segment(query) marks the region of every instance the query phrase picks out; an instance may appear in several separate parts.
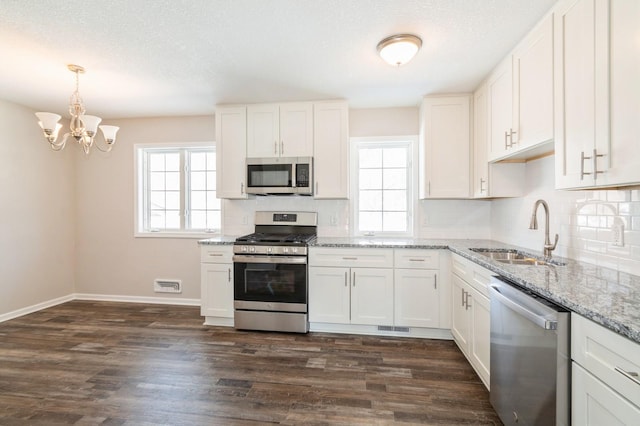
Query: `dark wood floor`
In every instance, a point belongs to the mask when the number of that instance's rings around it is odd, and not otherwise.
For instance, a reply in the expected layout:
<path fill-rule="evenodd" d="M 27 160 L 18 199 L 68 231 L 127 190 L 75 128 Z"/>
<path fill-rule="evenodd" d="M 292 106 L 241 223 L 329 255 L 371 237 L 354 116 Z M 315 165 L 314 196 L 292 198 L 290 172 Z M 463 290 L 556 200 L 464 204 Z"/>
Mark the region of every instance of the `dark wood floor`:
<path fill-rule="evenodd" d="M 501 424 L 488 400 L 488 393 L 458 348 L 450 341 L 425 340 L 314 333 L 309 335 L 237 331 L 233 329 L 203 326 L 198 307 L 74 301 L 0 324 L 0 425 L 53 425 L 57 424 L 152 425 L 337 424 Z"/>

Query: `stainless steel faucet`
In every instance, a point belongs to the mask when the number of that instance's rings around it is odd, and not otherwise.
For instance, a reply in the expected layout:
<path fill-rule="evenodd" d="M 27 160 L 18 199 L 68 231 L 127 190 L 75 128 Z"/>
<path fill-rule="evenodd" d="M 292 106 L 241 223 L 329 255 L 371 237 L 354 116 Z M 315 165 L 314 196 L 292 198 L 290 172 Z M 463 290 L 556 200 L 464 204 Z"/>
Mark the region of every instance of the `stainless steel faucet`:
<path fill-rule="evenodd" d="M 556 247 L 559 237 L 557 233 L 555 236 L 555 240 L 553 244 L 550 243 L 549 232 L 549 207 L 545 200 L 540 199 L 535 202 L 533 209 L 529 230 L 530 229 L 538 230 L 537 217 L 537 211 L 540 204 L 543 206 L 545 213 L 545 235 L 544 250 L 543 250 L 545 258 L 551 258 L 552 252 Z"/>

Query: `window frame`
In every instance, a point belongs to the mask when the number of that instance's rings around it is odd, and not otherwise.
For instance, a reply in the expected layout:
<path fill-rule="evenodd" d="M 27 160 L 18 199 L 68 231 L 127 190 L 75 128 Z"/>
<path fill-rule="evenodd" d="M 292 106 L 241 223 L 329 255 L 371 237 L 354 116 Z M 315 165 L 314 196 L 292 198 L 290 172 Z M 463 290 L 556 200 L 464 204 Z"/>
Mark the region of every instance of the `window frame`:
<path fill-rule="evenodd" d="M 413 237 L 414 231 L 417 227 L 415 222 L 418 205 L 418 196 L 417 192 L 418 184 L 418 135 L 406 135 L 404 136 L 360 137 L 354 137 L 350 138 L 350 188 L 352 196 L 350 201 L 351 213 L 351 235 L 355 237 Z M 390 231 L 378 231 L 374 232 L 362 231 L 359 228 L 359 174 L 360 170 L 359 159 L 359 149 L 364 145 L 387 147 L 398 146 L 407 146 L 409 150 L 407 164 L 408 171 L 407 180 L 407 230 L 404 232 Z"/>
<path fill-rule="evenodd" d="M 180 213 L 180 229 L 164 230 L 153 231 L 144 229 L 145 215 L 150 214 L 145 209 L 146 188 L 144 183 L 149 181 L 149 176 L 143 177 L 144 172 L 149 173 L 144 166 L 145 152 L 152 150 L 171 152 L 184 152 L 211 149 L 218 155 L 215 142 L 178 142 L 174 143 L 146 143 L 134 144 L 134 237 L 153 238 L 192 238 L 196 239 L 209 238 L 223 234 L 224 210 L 224 203 L 220 198 L 220 228 L 211 231 L 193 230 L 185 229 L 187 224 L 187 207 L 189 200 L 188 182 L 190 178 L 185 161 L 186 155 L 180 154 L 180 202 L 181 206 Z"/>

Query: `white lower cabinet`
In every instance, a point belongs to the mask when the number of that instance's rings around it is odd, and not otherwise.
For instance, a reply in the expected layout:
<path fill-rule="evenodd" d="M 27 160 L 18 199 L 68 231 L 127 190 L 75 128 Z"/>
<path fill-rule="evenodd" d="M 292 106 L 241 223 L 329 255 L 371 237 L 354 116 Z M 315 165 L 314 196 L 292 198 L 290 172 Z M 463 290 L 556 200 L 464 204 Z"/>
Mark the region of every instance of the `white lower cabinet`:
<path fill-rule="evenodd" d="M 436 250 L 368 248 L 367 249 L 312 247 L 309 252 L 309 320 L 314 330 L 374 333 L 380 331 L 406 333 L 418 337 L 450 338 L 448 331 L 438 330 L 449 327 L 448 280 L 439 279 L 439 263 L 440 253 Z M 430 329 L 439 329 L 431 334 Z M 447 320 L 443 321 L 443 315 L 447 315 Z"/>
<path fill-rule="evenodd" d="M 452 254 L 452 275 L 451 279 L 452 291 L 452 313 L 451 332 L 456 342 L 488 389 L 490 381 L 490 301 L 488 295 L 488 288 L 491 272 L 455 254 Z"/>
<path fill-rule="evenodd" d="M 349 249 L 311 248 L 309 256 L 309 322 L 344 324 L 381 325 L 393 325 L 393 250 L 377 249 Z"/>
<path fill-rule="evenodd" d="M 393 325 L 393 270 L 388 268 L 311 267 L 309 269 L 309 321 L 316 322 L 346 324 L 385 325 Z"/>
<path fill-rule="evenodd" d="M 394 325 L 401 327 L 415 327 L 436 328 L 441 327 L 440 318 L 441 314 L 440 287 L 444 281 L 438 282 L 439 270 L 439 252 L 435 250 L 397 249 L 394 252 Z"/>
<path fill-rule="evenodd" d="M 640 345 L 575 313 L 571 315 L 572 328 L 571 333 L 572 373 L 572 425 L 636 425 L 640 424 L 640 356 Z"/>
<path fill-rule="evenodd" d="M 233 302 L 234 295 L 233 280 L 232 246 L 213 245 L 203 245 L 201 249 L 201 315 L 206 317 L 205 323 L 211 325 L 220 325 L 233 326 L 234 311 Z"/>

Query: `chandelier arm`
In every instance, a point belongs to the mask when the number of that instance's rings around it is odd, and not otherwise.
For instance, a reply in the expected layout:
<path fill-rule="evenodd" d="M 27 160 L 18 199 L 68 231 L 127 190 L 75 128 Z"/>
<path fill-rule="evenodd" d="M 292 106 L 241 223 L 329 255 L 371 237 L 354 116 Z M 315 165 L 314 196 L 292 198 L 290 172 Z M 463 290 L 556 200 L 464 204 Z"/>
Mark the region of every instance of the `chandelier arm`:
<path fill-rule="evenodd" d="M 101 148 L 100 143 L 97 141 L 96 140 L 93 146 L 94 146 L 99 150 L 102 152 L 103 152 L 107 153 L 111 151 L 113 147 L 113 143 L 110 143 L 106 142 L 104 143 L 108 146 L 107 147 L 106 149 Z"/>
<path fill-rule="evenodd" d="M 53 141 L 49 139 L 50 144 L 52 149 L 55 151 L 59 151 L 63 149 L 70 134 L 66 133 L 60 141 L 56 142 L 55 139 Z"/>

